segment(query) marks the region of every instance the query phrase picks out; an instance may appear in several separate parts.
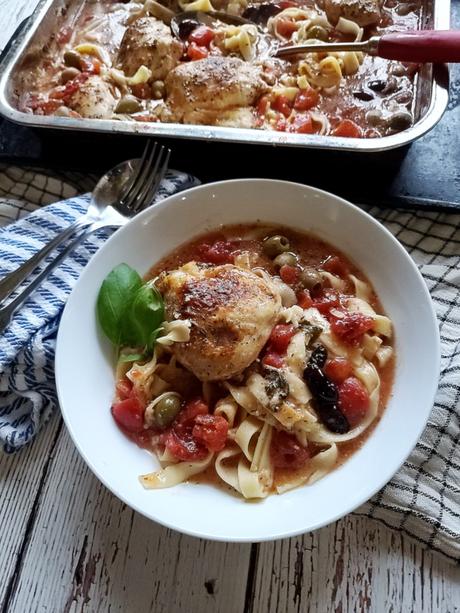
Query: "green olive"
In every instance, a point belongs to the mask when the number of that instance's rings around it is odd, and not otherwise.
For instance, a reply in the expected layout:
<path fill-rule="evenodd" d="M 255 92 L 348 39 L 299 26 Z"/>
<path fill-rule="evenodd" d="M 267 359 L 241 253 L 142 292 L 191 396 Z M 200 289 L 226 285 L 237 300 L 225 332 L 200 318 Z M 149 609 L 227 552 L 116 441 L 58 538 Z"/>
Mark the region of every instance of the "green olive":
<path fill-rule="evenodd" d="M 142 106 L 138 99 L 134 96 L 130 95 L 126 95 L 120 99 L 115 109 L 115 113 L 130 114 L 135 113 L 141 110 Z"/>
<path fill-rule="evenodd" d="M 154 407 L 154 418 L 157 425 L 161 428 L 165 428 L 171 424 L 181 409 L 181 401 L 179 397 L 175 395 L 168 395 L 161 399 Z"/>
<path fill-rule="evenodd" d="M 321 275 L 317 270 L 310 268 L 305 268 L 300 272 L 299 280 L 302 286 L 307 289 L 320 289 L 323 285 L 323 279 Z"/>
<path fill-rule="evenodd" d="M 263 244 L 263 250 L 265 254 L 272 258 L 273 258 L 282 253 L 289 251 L 290 247 L 289 241 L 286 237 L 279 235 L 274 235 L 264 239 Z"/>
<path fill-rule="evenodd" d="M 164 97 L 165 93 L 165 85 L 163 81 L 157 80 L 152 83 L 152 97 L 155 99 L 160 99 Z"/>
<path fill-rule="evenodd" d="M 71 80 L 72 80 L 80 74 L 80 70 L 78 68 L 74 67 L 67 67 L 62 71 L 60 80 L 62 84 L 64 84 Z"/>
<path fill-rule="evenodd" d="M 327 30 L 323 27 L 319 25 L 314 25 L 308 30 L 307 34 L 307 38 L 310 39 L 314 39 L 323 41 L 327 41 L 329 40 L 329 36 Z"/>
<path fill-rule="evenodd" d="M 400 131 L 404 130 L 408 128 L 412 125 L 413 121 L 413 117 L 410 112 L 405 110 L 401 110 L 392 114 L 388 119 L 388 124 L 390 128 L 396 131 Z"/>
<path fill-rule="evenodd" d="M 69 67 L 73 67 L 79 69 L 81 68 L 81 57 L 79 53 L 73 50 L 66 50 L 63 56 L 64 64 Z"/>
<path fill-rule="evenodd" d="M 274 260 L 274 264 L 279 267 L 285 266 L 286 265 L 291 266 L 295 266 L 297 263 L 297 258 L 295 254 L 291 252 L 286 252 L 278 255 Z"/>

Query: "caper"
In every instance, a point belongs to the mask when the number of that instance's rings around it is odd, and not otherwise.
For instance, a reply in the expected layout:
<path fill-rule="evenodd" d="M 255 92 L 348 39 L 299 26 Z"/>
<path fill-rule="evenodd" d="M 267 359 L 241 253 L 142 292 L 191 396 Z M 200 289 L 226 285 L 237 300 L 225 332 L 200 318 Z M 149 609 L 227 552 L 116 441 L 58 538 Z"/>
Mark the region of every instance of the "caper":
<path fill-rule="evenodd" d="M 307 34 L 307 38 L 310 39 L 314 39 L 323 41 L 327 41 L 329 40 L 329 36 L 327 30 L 323 27 L 319 25 L 314 25 L 308 30 Z"/>
<path fill-rule="evenodd" d="M 79 53 L 73 50 L 66 50 L 63 56 L 64 64 L 69 67 L 73 67 L 79 69 L 81 68 L 81 57 Z"/>
<path fill-rule="evenodd" d="M 142 107 L 140 101 L 134 96 L 130 95 L 126 95 L 120 99 L 115 109 L 115 113 L 131 114 L 140 111 Z"/>
<path fill-rule="evenodd" d="M 408 128 L 412 125 L 413 119 L 412 114 L 408 111 L 402 110 L 404 111 L 399 111 L 390 116 L 388 120 L 388 124 L 390 128 L 396 131 L 400 131 L 404 130 Z"/>
<path fill-rule="evenodd" d="M 286 266 L 284 265 L 291 266 L 295 266 L 297 263 L 297 258 L 295 254 L 291 252 L 286 252 L 279 254 L 274 260 L 274 264 L 279 267 Z"/>
<path fill-rule="evenodd" d="M 171 424 L 181 409 L 181 401 L 179 397 L 175 395 L 168 395 L 158 401 L 154 408 L 154 419 L 157 425 L 161 428 L 165 428 Z"/>
<path fill-rule="evenodd" d="M 263 250 L 265 254 L 272 258 L 282 253 L 289 251 L 290 247 L 289 241 L 286 237 L 279 235 L 274 235 L 263 240 Z"/>
<path fill-rule="evenodd" d="M 321 275 L 317 270 L 310 268 L 305 268 L 300 272 L 299 280 L 302 286 L 307 289 L 312 290 L 320 289 L 323 285 L 323 279 Z"/>
<path fill-rule="evenodd" d="M 74 67 L 67 67 L 62 71 L 60 80 L 62 84 L 64 84 L 71 80 L 72 80 L 80 74 L 80 70 L 78 68 Z"/>

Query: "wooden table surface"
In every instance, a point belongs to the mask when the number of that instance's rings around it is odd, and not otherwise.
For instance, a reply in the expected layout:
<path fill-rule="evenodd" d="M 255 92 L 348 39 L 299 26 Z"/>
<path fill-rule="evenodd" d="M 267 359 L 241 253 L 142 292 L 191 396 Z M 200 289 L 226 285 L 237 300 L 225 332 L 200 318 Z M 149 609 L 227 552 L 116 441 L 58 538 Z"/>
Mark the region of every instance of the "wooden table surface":
<path fill-rule="evenodd" d="M 116 498 L 94 477 L 78 454 L 57 413 L 34 444 L 15 456 L 0 456 L 0 613 L 120 612 L 125 613 L 163 612 L 214 613 L 270 612 L 355 613 L 359 611 L 453 613 L 460 610 L 460 570 L 416 545 L 400 533 L 390 531 L 372 520 L 351 515 L 330 526 L 301 537 L 257 545 L 223 544 L 187 537 L 158 526 L 130 509 Z M 19 22 L 33 10 L 37 0 L 0 0 L 0 50 L 4 46 Z"/>

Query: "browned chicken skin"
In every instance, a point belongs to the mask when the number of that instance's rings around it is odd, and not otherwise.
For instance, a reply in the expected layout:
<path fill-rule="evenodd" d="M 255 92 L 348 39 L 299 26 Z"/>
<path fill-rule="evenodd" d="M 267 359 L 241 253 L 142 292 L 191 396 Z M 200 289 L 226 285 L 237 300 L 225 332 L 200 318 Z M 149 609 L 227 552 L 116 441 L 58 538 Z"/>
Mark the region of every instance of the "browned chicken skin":
<path fill-rule="evenodd" d="M 340 17 L 354 21 L 362 27 L 376 24 L 380 21 L 381 15 L 380 8 L 381 0 L 324 0 L 324 9 L 330 22 L 336 24 Z"/>
<path fill-rule="evenodd" d="M 171 33 L 170 28 L 162 22 L 152 17 L 143 17 L 138 19 L 127 28 L 122 40 L 118 57 L 118 61 L 127 76 L 133 76 L 141 65 L 144 65 L 152 71 L 152 79 L 163 80 L 170 71 L 178 64 L 183 52 L 183 46 Z"/>
<path fill-rule="evenodd" d="M 234 57 L 211 56 L 205 59 L 181 64 L 169 73 L 165 81 L 168 107 L 176 121 L 186 120 L 188 116 L 203 113 L 208 119 L 212 119 L 211 114 L 216 113 L 215 119 L 220 118 L 222 111 L 251 106 L 268 89 L 267 84 L 261 79 L 262 69 L 259 67 Z"/>
<path fill-rule="evenodd" d="M 278 293 L 261 278 L 254 273 L 229 264 L 209 267 L 200 267 L 192 262 L 176 270 L 161 276 L 157 284 L 164 297 L 167 320 L 186 319 L 191 320 L 190 341 L 173 344 L 172 349 L 178 360 L 202 381 L 224 380 L 240 373 L 255 360 L 268 339 L 276 322 L 281 303 Z"/>
<path fill-rule="evenodd" d="M 114 87 L 97 75 L 91 75 L 71 97 L 68 106 L 79 113 L 82 117 L 91 118 L 105 118 L 110 117 L 117 100 L 116 100 Z"/>

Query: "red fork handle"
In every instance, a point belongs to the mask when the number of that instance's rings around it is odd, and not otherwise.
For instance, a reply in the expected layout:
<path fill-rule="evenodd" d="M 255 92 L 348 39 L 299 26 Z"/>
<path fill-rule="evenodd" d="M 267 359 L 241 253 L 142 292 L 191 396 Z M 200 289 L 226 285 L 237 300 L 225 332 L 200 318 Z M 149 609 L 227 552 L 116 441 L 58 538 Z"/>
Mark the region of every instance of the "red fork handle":
<path fill-rule="evenodd" d="M 383 35 L 380 39 L 378 44 L 377 55 L 387 59 L 420 63 L 442 63 L 446 62 L 455 63 L 460 63 L 460 30 L 422 30 L 408 32 Z"/>

